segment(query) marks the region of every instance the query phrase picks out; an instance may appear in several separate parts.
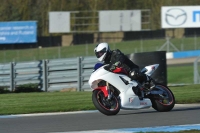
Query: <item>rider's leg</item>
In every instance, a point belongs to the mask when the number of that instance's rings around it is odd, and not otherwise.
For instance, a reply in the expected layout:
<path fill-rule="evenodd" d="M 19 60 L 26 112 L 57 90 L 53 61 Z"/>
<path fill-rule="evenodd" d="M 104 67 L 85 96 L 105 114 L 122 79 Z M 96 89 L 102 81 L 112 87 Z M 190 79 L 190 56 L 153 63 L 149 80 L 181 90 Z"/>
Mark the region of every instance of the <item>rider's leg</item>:
<path fill-rule="evenodd" d="M 136 69 L 131 70 L 129 73 L 130 78 L 137 81 L 141 84 L 146 83 L 149 79 L 149 77 L 145 74 L 140 72 L 139 69 L 136 68 Z M 142 100 L 144 96 L 143 88 L 139 86 L 135 86 L 137 87 L 133 87 L 132 89 L 134 93 L 138 96 L 140 100 Z"/>

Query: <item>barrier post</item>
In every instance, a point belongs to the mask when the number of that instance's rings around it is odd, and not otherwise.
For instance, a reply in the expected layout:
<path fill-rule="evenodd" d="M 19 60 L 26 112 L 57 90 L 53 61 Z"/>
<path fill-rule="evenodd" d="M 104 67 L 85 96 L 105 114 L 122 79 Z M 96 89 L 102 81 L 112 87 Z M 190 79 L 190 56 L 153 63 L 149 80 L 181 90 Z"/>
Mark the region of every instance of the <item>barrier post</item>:
<path fill-rule="evenodd" d="M 47 61 L 45 60 L 41 61 L 43 62 L 43 79 L 42 77 L 43 82 L 43 86 L 42 90 L 46 91 L 47 92 L 48 91 L 47 82 Z"/>
<path fill-rule="evenodd" d="M 14 62 L 10 62 L 10 91 L 14 91 L 15 87 L 14 78 Z"/>
<path fill-rule="evenodd" d="M 81 68 L 82 70 L 81 63 L 81 57 L 77 57 L 77 79 L 78 77 L 77 84 L 77 91 L 81 91 L 81 83 L 82 85 L 81 80 Z"/>

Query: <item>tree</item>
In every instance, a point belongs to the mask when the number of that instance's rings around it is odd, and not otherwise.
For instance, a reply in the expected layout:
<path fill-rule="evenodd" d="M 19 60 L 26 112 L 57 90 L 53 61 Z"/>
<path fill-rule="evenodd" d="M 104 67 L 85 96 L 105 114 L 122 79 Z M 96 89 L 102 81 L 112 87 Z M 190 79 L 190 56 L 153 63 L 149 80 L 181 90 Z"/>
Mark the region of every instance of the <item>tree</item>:
<path fill-rule="evenodd" d="M 160 29 L 161 21 L 160 16 L 161 18 L 161 7 L 164 6 L 181 6 L 186 5 L 184 6 L 195 5 L 200 5 L 200 1 L 198 0 L 0 0 L 0 21 L 21 21 L 30 20 L 37 21 L 38 23 L 38 35 L 42 35 L 43 36 L 49 35 L 48 29 L 49 19 L 49 12 L 52 11 L 81 11 L 77 16 L 82 17 L 85 15 L 91 15 L 92 19 L 84 20 L 77 20 L 77 23 L 83 24 L 86 23 L 98 23 L 98 19 L 94 19 L 99 15 L 96 11 L 101 10 L 126 10 L 145 9 L 149 9 L 151 10 L 150 19 L 151 25 L 151 29 Z M 82 12 L 84 11 L 95 11 L 90 13 Z M 84 28 L 88 28 L 88 29 L 92 28 L 91 26 L 87 26 Z"/>

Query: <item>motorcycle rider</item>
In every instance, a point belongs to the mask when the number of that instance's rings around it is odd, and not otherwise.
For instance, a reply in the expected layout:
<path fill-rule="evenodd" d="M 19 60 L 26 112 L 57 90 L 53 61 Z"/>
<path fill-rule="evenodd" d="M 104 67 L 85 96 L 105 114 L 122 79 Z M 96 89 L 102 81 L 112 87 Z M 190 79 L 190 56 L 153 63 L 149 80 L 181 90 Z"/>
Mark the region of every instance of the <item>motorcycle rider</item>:
<path fill-rule="evenodd" d="M 108 67 L 109 70 L 112 71 L 116 69 L 116 67 L 122 67 L 127 71 L 129 75 L 128 75 L 131 79 L 136 80 L 141 83 L 145 83 L 145 82 L 149 81 L 149 77 L 145 74 L 140 72 L 139 70 L 139 66 L 134 63 L 125 55 L 118 49 L 114 50 L 111 51 L 109 47 L 108 43 L 105 42 L 97 44 L 95 48 L 94 49 L 95 54 L 99 61 L 104 63 L 105 64 L 109 64 Z M 143 98 L 141 90 L 142 88 L 141 89 L 138 85 L 137 87 L 134 87 L 133 90 L 136 95 L 138 95 L 139 99 L 142 100 Z"/>

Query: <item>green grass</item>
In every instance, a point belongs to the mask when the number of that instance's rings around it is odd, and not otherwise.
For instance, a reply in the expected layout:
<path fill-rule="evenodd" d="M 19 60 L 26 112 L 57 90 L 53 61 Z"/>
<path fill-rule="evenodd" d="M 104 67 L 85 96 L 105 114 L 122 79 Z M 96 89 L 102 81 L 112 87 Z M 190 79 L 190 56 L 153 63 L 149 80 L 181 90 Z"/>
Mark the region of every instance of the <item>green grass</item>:
<path fill-rule="evenodd" d="M 16 62 L 22 61 L 26 61 L 39 60 L 46 59 L 65 58 L 81 56 L 94 56 L 94 54 L 93 50 L 96 45 L 97 44 L 87 44 L 85 45 L 77 45 L 67 46 L 59 48 L 60 47 L 40 48 L 42 49 L 36 48 L 21 50 L 1 50 L 0 53 L 0 63 L 4 63 L 14 61 L 18 61 Z M 150 40 L 145 40 L 127 41 L 115 43 L 109 43 L 112 50 L 113 49 L 120 49 L 123 53 L 127 54 L 141 52 L 145 52 L 156 51 L 160 49 L 161 47 L 166 41 L 165 39 L 152 39 Z M 169 40 L 181 51 L 190 50 L 200 49 L 200 38 L 196 38 L 196 42 L 194 37 L 190 37 L 192 38 L 173 39 Z M 175 51 L 171 46 L 170 48 L 171 52 Z M 165 47 L 162 51 L 166 51 Z"/>
<path fill-rule="evenodd" d="M 168 66 L 167 69 L 167 76 L 168 84 L 193 84 L 194 82 L 194 72 L 193 72 L 194 70 L 193 65 L 185 66 L 177 65 L 179 66 Z"/>
<path fill-rule="evenodd" d="M 170 88 L 174 94 L 175 95 L 176 103 L 182 104 L 191 103 L 200 103 L 200 85 L 191 85 L 187 86 L 183 86 L 175 87 L 170 87 Z"/>
<path fill-rule="evenodd" d="M 48 112 L 60 112 L 69 111 L 88 110 L 95 109 L 92 103 L 91 98 L 91 92 L 43 92 L 41 93 L 22 93 L 2 94 L 0 96 L 0 115 L 7 114 L 35 113 Z"/>
<path fill-rule="evenodd" d="M 71 111 L 90 110 L 94 110 L 95 108 L 92 102 L 92 92 L 41 92 L 39 93 L 21 93 L 1 94 L 0 97 L 0 115 L 17 114 L 37 113 L 48 112 L 62 112 Z M 200 103 L 200 85 L 193 85 L 189 86 L 171 87 L 170 88 L 174 94 L 175 95 L 176 103 Z"/>

